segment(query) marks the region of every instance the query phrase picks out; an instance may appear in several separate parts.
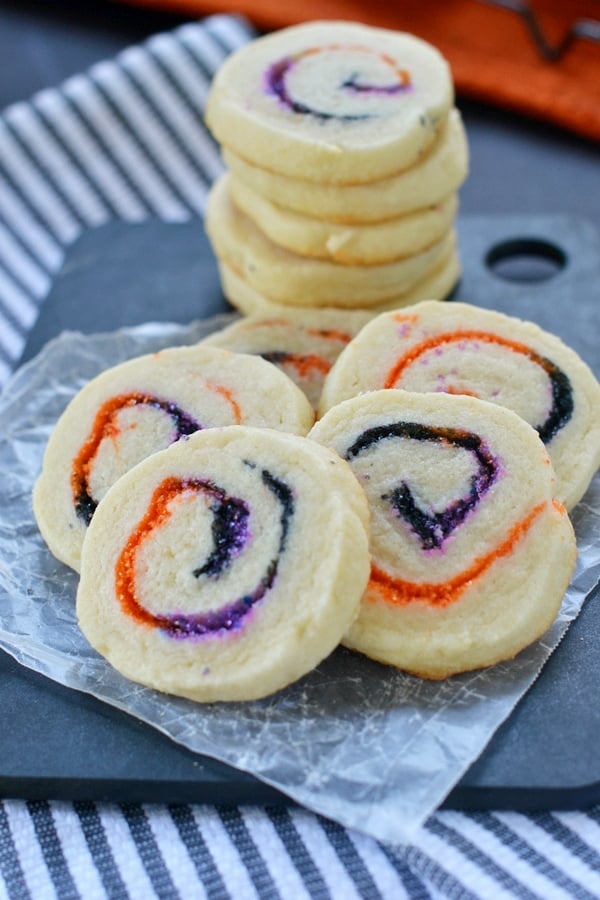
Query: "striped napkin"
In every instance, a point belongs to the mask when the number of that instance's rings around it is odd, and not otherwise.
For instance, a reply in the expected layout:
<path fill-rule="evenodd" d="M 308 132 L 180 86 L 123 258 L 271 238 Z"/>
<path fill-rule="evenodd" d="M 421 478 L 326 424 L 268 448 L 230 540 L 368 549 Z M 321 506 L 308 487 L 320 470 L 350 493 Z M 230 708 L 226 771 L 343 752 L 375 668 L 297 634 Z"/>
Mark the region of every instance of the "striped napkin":
<path fill-rule="evenodd" d="M 391 849 L 297 807 L 218 807 L 6 800 L 0 802 L 0 896 L 17 900 L 53 898 L 196 898 L 368 898 L 575 898 L 600 898 L 600 811 L 524 814 L 512 812 L 439 812 L 428 821 L 411 846 Z M 208 186 L 222 169 L 217 147 L 202 124 L 202 111 L 212 75 L 228 53 L 248 40 L 252 32 L 242 20 L 231 16 L 217 16 L 156 37 L 65 82 L 60 89 L 43 90 L 28 103 L 14 104 L 0 118 L 0 382 L 4 383 L 16 365 L 66 248 L 82 231 L 115 219 L 137 222 L 151 216 L 178 222 L 203 214 Z"/>
<path fill-rule="evenodd" d="M 49 287 L 51 276 L 61 265 L 65 247 L 85 229 L 96 227 L 114 218 L 136 223 L 151 215 L 167 221 L 181 221 L 203 214 L 209 184 L 222 170 L 218 147 L 203 125 L 202 114 L 211 78 L 227 54 L 247 41 L 250 33 L 240 19 L 216 16 L 203 26 L 187 25 L 172 34 L 162 34 L 123 52 L 116 60 L 98 63 L 87 73 L 70 78 L 60 88 L 41 91 L 28 103 L 13 104 L 0 119 L 0 384 L 4 382 L 21 355 L 26 338 Z"/>

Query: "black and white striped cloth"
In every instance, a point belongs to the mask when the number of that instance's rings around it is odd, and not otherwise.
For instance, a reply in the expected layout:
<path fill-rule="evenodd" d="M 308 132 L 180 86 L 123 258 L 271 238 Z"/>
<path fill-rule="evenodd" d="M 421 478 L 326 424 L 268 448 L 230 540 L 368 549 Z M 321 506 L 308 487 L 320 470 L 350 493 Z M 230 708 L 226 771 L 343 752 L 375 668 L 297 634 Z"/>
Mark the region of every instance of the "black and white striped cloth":
<path fill-rule="evenodd" d="M 16 900 L 52 898 L 233 898 L 416 898 L 600 898 L 600 811 L 526 814 L 507 812 L 439 812 L 428 821 L 411 846 L 392 850 L 297 807 L 283 808 L 124 805 L 8 800 L 0 801 L 0 896 Z M 135 222 L 152 215 L 173 222 L 202 215 L 209 184 L 222 168 L 217 147 L 202 125 L 202 113 L 211 77 L 228 52 L 245 42 L 252 31 L 236 17 L 219 16 L 156 37 L 69 80 L 61 88 L 42 91 L 28 103 L 14 104 L 0 118 L 0 383 L 4 383 L 15 366 L 66 247 L 81 231 L 115 218 Z"/>

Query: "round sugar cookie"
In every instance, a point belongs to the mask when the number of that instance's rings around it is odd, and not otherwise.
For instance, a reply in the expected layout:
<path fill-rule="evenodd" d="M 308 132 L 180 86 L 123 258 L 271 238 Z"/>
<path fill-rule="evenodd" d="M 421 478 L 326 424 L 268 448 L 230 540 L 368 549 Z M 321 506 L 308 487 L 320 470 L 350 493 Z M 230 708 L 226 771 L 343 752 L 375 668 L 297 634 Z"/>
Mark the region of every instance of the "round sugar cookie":
<path fill-rule="evenodd" d="M 440 304 L 425 301 L 407 311 L 389 312 L 373 320 L 345 350 L 325 380 L 320 406 L 321 412 L 360 392 L 388 388 L 427 392 L 434 391 L 472 395 L 510 408 L 537 429 L 548 450 L 557 477 L 556 496 L 570 510 L 581 499 L 600 463 L 600 385 L 591 371 L 578 355 L 558 338 L 530 322 L 462 303 Z"/>
<path fill-rule="evenodd" d="M 368 267 L 343 265 L 333 262 L 302 257 L 274 244 L 231 202 L 224 179 L 220 179 L 211 190 L 206 209 L 206 230 L 216 255 L 235 271 L 240 273 L 249 284 L 274 302 L 292 305 L 300 298 L 305 298 L 301 305 L 358 307 L 384 301 L 408 290 L 434 269 L 455 239 L 453 231 L 423 252 L 387 264 L 373 265 Z"/>
<path fill-rule="evenodd" d="M 256 164 L 271 170 L 320 182 L 353 183 L 374 180 L 414 164 L 433 139 L 454 100 L 450 69 L 436 48 L 411 35 L 347 22 L 332 21 L 298 25 L 255 40 L 231 56 L 218 71 L 208 97 L 205 120 L 218 141 Z"/>
<path fill-rule="evenodd" d="M 72 568 L 78 571 L 82 543 L 97 506 L 112 484 L 137 463 L 149 455 L 198 430 L 217 426 L 249 424 L 305 434 L 314 423 L 314 413 L 304 394 L 276 367 L 257 357 L 200 345 L 193 347 L 176 347 L 127 361 L 101 373 L 75 395 L 59 419 L 46 447 L 41 473 L 34 487 L 33 506 L 38 526 L 52 553 Z"/>
<path fill-rule="evenodd" d="M 458 203 L 456 194 L 452 194 L 436 205 L 397 218 L 365 225 L 343 225 L 288 210 L 255 192 L 241 180 L 231 177 L 227 181 L 227 187 L 234 204 L 274 243 L 300 255 L 323 259 L 351 265 L 368 265 L 384 263 L 420 252 L 440 240 L 451 228 L 457 215 Z"/>
<path fill-rule="evenodd" d="M 425 299 L 445 300 L 459 281 L 461 270 L 456 250 L 452 247 L 445 253 L 437 267 L 406 292 L 379 303 L 363 303 L 361 307 L 371 313 L 404 307 Z M 269 315 L 279 307 L 255 289 L 232 268 L 222 261 L 218 261 L 220 275 L 223 291 L 231 304 L 245 314 L 262 314 Z M 288 309 L 300 307 L 309 303 L 310 297 L 299 297 Z M 339 308 L 343 309 L 343 304 L 339 303 Z"/>
<path fill-rule="evenodd" d="M 315 184 L 302 174 L 295 178 L 269 171 L 250 162 L 226 147 L 223 152 L 224 161 L 233 174 L 257 193 L 282 207 L 316 218 L 344 224 L 365 224 L 387 220 L 435 205 L 457 190 L 467 177 L 469 162 L 466 134 L 459 112 L 454 109 L 450 113 L 435 142 L 419 163 L 398 173 L 363 184 L 341 186 L 332 182 Z"/>
<path fill-rule="evenodd" d="M 277 366 L 306 394 L 313 408 L 317 408 L 324 379 L 338 355 L 352 338 L 372 317 L 372 313 L 354 310 L 285 308 L 274 306 L 271 312 L 244 317 L 223 329 L 208 336 L 202 343 L 237 352 L 257 354 Z"/>
<path fill-rule="evenodd" d="M 348 466 L 330 451 L 302 437 L 243 426 L 200 432 L 145 460 L 114 485 L 103 500 L 91 524 L 84 544 L 77 607 L 78 620 L 87 639 L 119 672 L 137 683 L 202 702 L 251 700 L 273 693 L 307 673 L 335 648 L 356 615 L 369 572 L 366 499 Z"/>
<path fill-rule="evenodd" d="M 427 678 L 438 679 L 511 658 L 546 631 L 558 612 L 576 561 L 575 537 L 565 508 L 553 498 L 553 473 L 546 450 L 535 431 L 512 411 L 472 397 L 385 390 L 361 395 L 331 408 L 308 436 L 337 451 L 352 467 L 367 496 L 371 513 L 371 575 L 358 618 L 343 640 L 346 645 L 378 660 Z"/>

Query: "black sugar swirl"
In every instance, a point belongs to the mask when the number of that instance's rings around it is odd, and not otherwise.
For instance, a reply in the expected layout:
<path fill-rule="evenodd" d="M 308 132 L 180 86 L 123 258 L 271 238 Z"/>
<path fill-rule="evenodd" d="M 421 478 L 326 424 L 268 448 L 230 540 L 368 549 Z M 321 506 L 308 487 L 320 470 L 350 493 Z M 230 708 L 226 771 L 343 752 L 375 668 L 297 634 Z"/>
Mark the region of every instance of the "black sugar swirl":
<path fill-rule="evenodd" d="M 423 550 L 438 549 L 452 532 L 463 523 L 467 515 L 476 507 L 498 476 L 500 469 L 499 461 L 494 457 L 480 436 L 464 429 L 429 426 L 418 423 L 401 421 L 368 429 L 346 450 L 345 459 L 350 461 L 385 440 L 398 439 L 433 442 L 439 445 L 449 445 L 464 450 L 472 455 L 477 463 L 477 471 L 469 479 L 469 488 L 465 496 L 454 500 L 444 511 L 432 513 L 423 510 L 416 501 L 409 485 L 404 480 L 390 492 L 382 495 L 381 499 L 390 504 L 395 514 L 406 522 L 419 539 Z"/>

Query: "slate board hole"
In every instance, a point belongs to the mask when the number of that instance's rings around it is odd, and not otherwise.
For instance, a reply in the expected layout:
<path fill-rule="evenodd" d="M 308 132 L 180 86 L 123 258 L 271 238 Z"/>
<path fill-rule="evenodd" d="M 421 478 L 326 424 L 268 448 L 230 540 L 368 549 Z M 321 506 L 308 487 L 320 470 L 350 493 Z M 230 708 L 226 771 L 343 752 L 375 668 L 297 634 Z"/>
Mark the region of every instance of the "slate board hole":
<path fill-rule="evenodd" d="M 527 283 L 545 281 L 557 275 L 565 266 L 567 262 L 567 256 L 561 248 L 544 239 L 526 238 L 516 238 L 503 241 L 493 246 L 488 252 L 485 259 L 486 266 L 490 269 L 493 274 L 502 279 L 515 282 Z"/>

